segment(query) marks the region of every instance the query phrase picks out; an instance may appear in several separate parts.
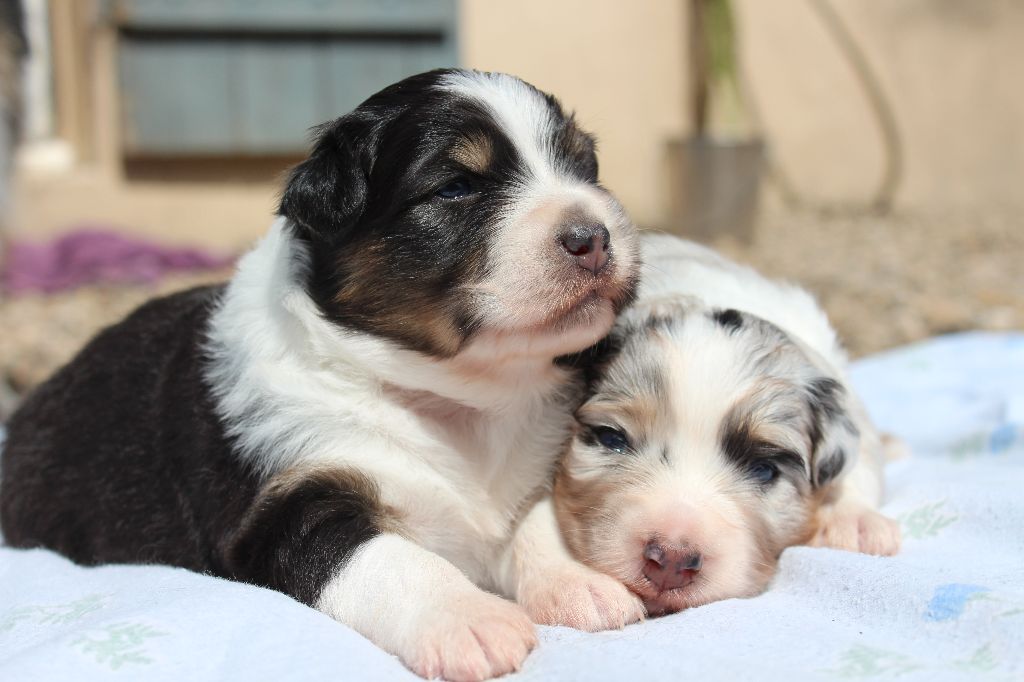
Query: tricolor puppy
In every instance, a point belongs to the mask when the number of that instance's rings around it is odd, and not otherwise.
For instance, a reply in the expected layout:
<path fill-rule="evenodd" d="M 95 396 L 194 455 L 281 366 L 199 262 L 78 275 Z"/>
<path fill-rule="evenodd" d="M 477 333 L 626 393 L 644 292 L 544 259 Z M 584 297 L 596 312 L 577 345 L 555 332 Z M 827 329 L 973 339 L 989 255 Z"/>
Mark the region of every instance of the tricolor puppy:
<path fill-rule="evenodd" d="M 609 339 L 605 364 L 596 375 L 592 395 L 578 411 L 577 434 L 558 474 L 554 503 L 573 554 L 594 568 L 614 576 L 643 598 L 650 614 L 669 612 L 726 598 L 754 595 L 765 587 L 784 547 L 806 543 L 891 555 L 899 546 L 898 526 L 877 512 L 882 490 L 880 438 L 845 378 L 846 358 L 824 314 L 805 290 L 768 280 L 704 248 L 663 234 L 644 236 L 644 277 L 638 304 L 624 315 Z"/>
<path fill-rule="evenodd" d="M 517 669 L 535 641 L 531 619 L 572 622 L 572 613 L 592 614 L 582 626 L 607 627 L 643 616 L 639 601 L 617 582 L 576 563 L 560 548 L 551 505 L 543 501 L 558 456 L 570 437 L 573 407 L 583 397 L 577 372 L 554 358 L 581 350 L 604 336 L 633 293 L 638 269 L 638 241 L 620 206 L 598 183 L 593 139 L 549 96 L 511 76 L 450 69 L 414 76 L 377 93 L 351 113 L 320 128 L 311 156 L 291 172 L 273 231 L 242 261 L 228 286 L 197 289 L 152 302 L 101 334 L 29 399 L 11 421 L 3 466 L 2 521 L 8 543 L 53 548 L 82 563 L 134 562 L 171 564 L 275 588 L 348 624 L 423 675 L 471 681 Z M 571 573 L 587 594 L 567 592 L 550 581 Z M 520 599 L 526 610 L 492 593 Z"/>

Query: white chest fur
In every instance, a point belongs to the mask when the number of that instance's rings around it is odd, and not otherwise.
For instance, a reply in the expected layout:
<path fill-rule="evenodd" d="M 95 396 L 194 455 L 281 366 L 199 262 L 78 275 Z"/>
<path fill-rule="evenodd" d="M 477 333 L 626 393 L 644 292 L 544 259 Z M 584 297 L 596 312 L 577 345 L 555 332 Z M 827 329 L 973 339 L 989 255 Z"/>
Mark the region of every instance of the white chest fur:
<path fill-rule="evenodd" d="M 545 361 L 504 362 L 467 367 L 456 362 L 430 359 L 373 336 L 343 330 L 324 320 L 297 282 L 304 266 L 302 257 L 279 223 L 256 249 L 243 259 L 222 304 L 211 319 L 208 348 L 212 359 L 207 377 L 216 395 L 219 411 L 245 460 L 266 478 L 291 469 L 352 466 L 369 475 L 379 486 L 382 502 L 395 510 L 405 531 L 419 544 L 449 560 L 480 585 L 492 582 L 486 568 L 508 540 L 512 527 L 527 503 L 547 485 L 568 431 L 568 374 Z"/>

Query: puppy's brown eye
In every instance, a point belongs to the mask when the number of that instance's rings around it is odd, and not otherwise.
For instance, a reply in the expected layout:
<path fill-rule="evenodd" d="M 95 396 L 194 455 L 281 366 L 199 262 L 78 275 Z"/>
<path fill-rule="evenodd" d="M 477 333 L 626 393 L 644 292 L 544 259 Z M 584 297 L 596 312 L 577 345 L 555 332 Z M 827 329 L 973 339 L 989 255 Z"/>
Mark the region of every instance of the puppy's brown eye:
<path fill-rule="evenodd" d="M 604 426 L 591 428 L 595 439 L 601 446 L 609 450 L 623 454 L 630 450 L 630 444 L 627 435 L 623 432 L 615 428 Z"/>
<path fill-rule="evenodd" d="M 436 196 L 446 199 L 456 199 L 465 197 L 475 193 L 475 189 L 470 181 L 463 177 L 459 177 L 450 181 L 438 189 L 435 193 Z"/>

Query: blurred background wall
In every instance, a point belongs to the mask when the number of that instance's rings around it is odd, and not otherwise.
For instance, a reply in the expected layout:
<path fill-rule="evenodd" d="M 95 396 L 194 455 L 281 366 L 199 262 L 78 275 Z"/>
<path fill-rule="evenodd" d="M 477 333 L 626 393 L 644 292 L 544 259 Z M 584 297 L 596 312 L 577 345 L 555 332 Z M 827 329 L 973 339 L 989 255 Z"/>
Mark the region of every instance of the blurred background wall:
<path fill-rule="evenodd" d="M 687 3 L 673 0 L 573 0 L 354 2 L 236 2 L 49 0 L 48 11 L 53 89 L 50 131 L 35 131 L 19 181 L 14 225 L 37 234 L 54 233 L 79 222 L 101 222 L 181 240 L 200 238 L 233 246 L 260 233 L 266 224 L 278 171 L 300 155 L 303 128 L 346 110 L 398 75 L 446 63 L 515 73 L 562 98 L 601 139 L 602 178 L 643 226 L 665 226 L 673 188 L 665 182 L 666 144 L 687 134 Z M 955 208 L 1022 204 L 1021 179 L 1024 173 L 1024 90 L 1018 85 L 1024 56 L 1024 4 L 1010 0 L 834 0 L 833 4 L 861 45 L 900 124 L 905 173 L 897 197 L 899 207 Z M 806 0 L 735 1 L 741 63 L 774 157 L 803 194 L 829 201 L 856 202 L 869 196 L 884 163 L 879 133 L 851 68 Z M 274 138 L 248 148 L 216 142 L 229 137 L 232 108 L 259 112 L 275 102 L 291 115 L 263 115 L 250 136 Z M 366 53 L 364 64 L 329 71 L 302 50 L 325 49 L 332 33 Z M 173 130 L 161 139 L 133 139 L 139 129 L 164 127 L 177 116 L 165 104 L 176 96 L 195 117 L 179 124 L 205 134 L 176 149 Z M 270 79 L 285 77 L 276 101 L 269 92 L 245 102 L 243 66 Z M 402 45 L 420 53 L 367 74 L 365 67 L 386 59 L 388 49 Z M 324 98 L 325 89 L 342 93 Z"/>
<path fill-rule="evenodd" d="M 855 355 L 948 331 L 1024 328 L 1024 87 L 1024 1 L 1000 0 L 479 0 L 22 0 L 31 52 L 24 72 L 22 137 L 3 231 L 14 243 L 43 241 L 70 231 L 96 227 L 169 245 L 189 243 L 217 253 L 238 253 L 265 231 L 272 218 L 283 170 L 303 156 L 308 127 L 344 113 L 384 85 L 427 68 L 455 65 L 514 73 L 561 98 L 600 139 L 601 177 L 642 227 L 671 229 L 709 241 L 733 257 L 809 287 L 823 303 Z M 21 391 L 43 377 L 94 332 L 152 294 L 195 281 L 173 279 L 156 286 L 93 286 L 57 294 L 0 297 L 0 376 Z M 706 89 L 713 101 L 705 124 L 694 103 Z M 708 214 L 726 208 L 710 231 L 701 226 Z"/>

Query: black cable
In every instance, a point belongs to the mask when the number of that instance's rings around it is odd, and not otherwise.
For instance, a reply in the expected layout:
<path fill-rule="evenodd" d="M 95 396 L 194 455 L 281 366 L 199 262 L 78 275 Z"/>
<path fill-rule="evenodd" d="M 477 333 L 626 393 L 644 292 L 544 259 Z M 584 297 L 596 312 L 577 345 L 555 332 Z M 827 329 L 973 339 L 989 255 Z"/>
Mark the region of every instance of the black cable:
<path fill-rule="evenodd" d="M 808 0 L 810 5 L 837 44 L 853 71 L 863 91 L 881 132 L 886 159 L 883 174 L 871 200 L 862 205 L 815 201 L 802 195 L 771 151 L 771 145 L 766 145 L 768 171 L 786 202 L 791 205 L 810 208 L 832 214 L 885 213 L 892 209 L 895 195 L 902 181 L 904 169 L 902 141 L 896 117 L 879 81 L 866 58 L 864 52 L 840 16 L 828 0 Z M 750 84 L 744 76 L 741 87 L 755 128 L 766 131 Z"/>

